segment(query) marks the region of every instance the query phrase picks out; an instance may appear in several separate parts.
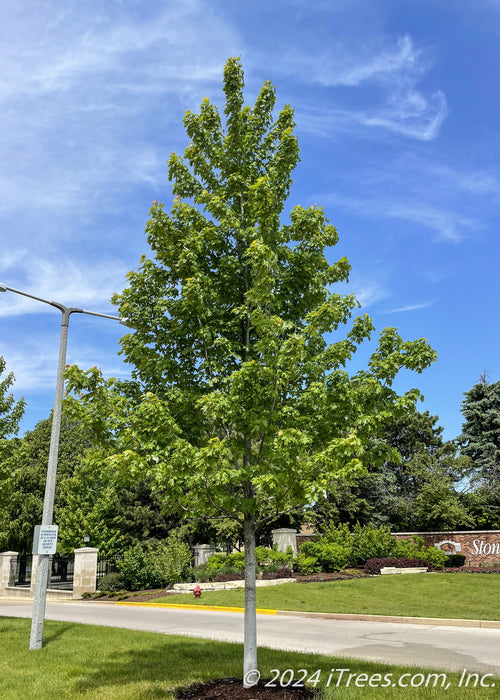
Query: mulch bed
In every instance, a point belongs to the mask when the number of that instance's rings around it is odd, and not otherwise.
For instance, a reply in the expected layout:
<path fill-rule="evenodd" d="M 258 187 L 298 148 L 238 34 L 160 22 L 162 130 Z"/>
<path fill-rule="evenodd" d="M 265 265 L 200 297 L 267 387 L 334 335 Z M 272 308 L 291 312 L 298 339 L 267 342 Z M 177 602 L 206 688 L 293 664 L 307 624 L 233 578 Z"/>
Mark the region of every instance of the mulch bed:
<path fill-rule="evenodd" d="M 352 580 L 350 579 L 369 577 L 361 570 L 358 574 L 354 575 L 342 573 L 343 572 L 319 573 L 304 575 L 295 575 L 294 577 L 296 581 L 301 583 L 318 582 L 340 580 Z"/>
<path fill-rule="evenodd" d="M 139 591 L 135 593 L 129 593 L 126 597 L 122 594 L 116 594 L 100 596 L 99 598 L 93 599 L 93 602 L 115 602 L 119 600 L 125 600 L 129 602 L 148 602 L 152 599 L 161 597 L 166 595 L 170 595 L 174 598 L 179 598 L 179 602 L 183 601 L 187 602 L 186 596 L 162 588 L 160 589 Z M 328 581 L 343 580 L 366 577 L 367 575 L 360 571 L 358 575 L 351 575 L 340 572 L 312 574 L 306 575 L 294 575 L 295 580 L 300 583 L 308 583 Z M 197 583 L 193 583 L 193 588 L 196 584 Z"/>
<path fill-rule="evenodd" d="M 141 591 L 134 593 L 129 593 L 126 597 L 122 594 L 104 595 L 95 599 L 87 598 L 93 602 L 116 602 L 119 600 L 124 600 L 128 602 L 149 602 L 150 600 L 164 596 L 169 593 L 164 587 L 160 589 Z M 178 594 L 172 594 L 172 597 L 179 597 Z"/>
<path fill-rule="evenodd" d="M 281 687 L 278 682 L 277 687 L 264 687 L 271 679 L 261 679 L 258 684 L 248 688 L 243 688 L 242 679 L 232 678 L 211 680 L 204 683 L 197 683 L 185 688 L 178 689 L 173 696 L 178 700 L 257 700 L 269 698 L 273 700 L 308 700 L 317 697 L 317 691 L 304 686 L 298 687 L 291 686 Z"/>

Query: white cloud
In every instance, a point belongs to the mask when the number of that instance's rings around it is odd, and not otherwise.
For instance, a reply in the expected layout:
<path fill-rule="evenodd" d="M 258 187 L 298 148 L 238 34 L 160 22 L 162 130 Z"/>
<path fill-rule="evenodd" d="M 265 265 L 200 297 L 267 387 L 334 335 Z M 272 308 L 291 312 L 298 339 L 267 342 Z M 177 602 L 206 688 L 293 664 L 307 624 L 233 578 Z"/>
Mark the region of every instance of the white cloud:
<path fill-rule="evenodd" d="M 448 112 L 446 100 L 442 91 L 438 90 L 427 96 L 417 89 L 417 84 L 429 67 L 431 63 L 408 35 L 398 39 L 395 46 L 366 48 L 362 46 L 359 52 L 355 52 L 352 47 L 335 46 L 323 54 L 305 55 L 297 54 L 290 62 L 290 71 L 305 82 L 320 85 L 325 88 L 340 87 L 353 87 L 360 88 L 367 82 L 379 87 L 383 99 L 380 105 L 373 96 L 371 109 L 341 108 L 314 110 L 300 110 L 302 127 L 322 137 L 331 137 L 338 131 L 366 129 L 383 129 L 417 140 L 428 141 L 435 138 Z"/>
<path fill-rule="evenodd" d="M 102 211 L 124 186 L 144 185 L 156 190 L 166 178 L 165 160 L 182 129 L 180 119 L 186 106 L 216 84 L 219 91 L 222 66 L 239 41 L 238 33 L 224 20 L 199 0 L 152 5 L 146 10 L 109 2 L 105 9 L 100 2 L 70 3 L 61 7 L 25 0 L 18 9 L 4 4 L 0 7 L 0 29 L 2 70 L 0 88 L 0 214 L 22 211 L 43 211 L 60 214 L 78 212 L 82 215 L 98 201 Z M 160 151 L 161 139 L 169 137 L 169 146 Z M 167 127 L 172 117 L 175 128 Z"/>
<path fill-rule="evenodd" d="M 409 76 L 420 75 L 425 67 L 421 51 L 416 49 L 411 37 L 405 36 L 398 39 L 395 46 L 368 46 L 364 45 L 348 46 L 336 41 L 327 49 L 309 55 L 295 50 L 289 50 L 284 57 L 289 74 L 293 75 L 306 82 L 319 84 L 325 87 L 349 87 L 358 86 L 365 82 L 408 81 Z"/>
<path fill-rule="evenodd" d="M 157 13 L 127 13 L 127 8 L 109 7 L 107 13 L 94 13 L 96 3 L 76 4 L 66 12 L 33 4 L 31 13 L 26 11 L 18 16 L 3 7 L 4 28 L 9 32 L 7 50 L 3 52 L 4 70 L 0 87 L 0 100 L 14 97 L 62 94 L 91 87 L 90 98 L 100 103 L 104 97 L 124 91 L 140 94 L 174 89 L 184 91 L 187 83 L 218 79 L 221 60 L 225 60 L 227 48 L 235 39 L 234 30 L 199 0 L 159 4 Z M 98 76 L 98 84 L 89 85 Z"/>
<path fill-rule="evenodd" d="M 361 198 L 331 192 L 324 194 L 317 194 L 316 199 L 341 207 L 362 217 L 371 217 L 399 219 L 420 225 L 437 234 L 437 240 L 446 240 L 458 242 L 464 239 L 468 232 L 478 230 L 482 226 L 476 219 L 464 216 L 452 209 L 432 203 L 427 203 L 424 198 L 417 203 L 405 201 L 408 195 L 398 197 L 397 191 L 392 198 L 388 198 L 386 192 L 378 198 L 369 197 Z"/>
<path fill-rule="evenodd" d="M 31 258 L 26 254 L 24 264 L 22 260 L 16 260 L 23 270 L 22 290 L 39 297 L 59 302 L 67 306 L 82 308 L 89 306 L 91 310 L 100 312 L 113 313 L 109 300 L 114 292 L 121 291 L 125 283 L 125 275 L 128 271 L 121 261 L 112 259 L 96 261 L 87 260 L 79 263 L 60 257 L 56 260 L 51 259 Z M 0 317 L 47 312 L 51 310 L 50 306 L 10 292 L 0 294 Z M 0 256 L 0 281 L 12 287 L 19 288 L 22 283 L 9 284 L 9 270 L 12 266 L 12 258 Z"/>
<path fill-rule="evenodd" d="M 380 108 L 375 108 L 371 111 L 363 110 L 332 109 L 312 110 L 298 110 L 298 119 L 301 129 L 322 138 L 335 138 L 339 132 L 357 132 L 360 128 L 376 131 L 384 130 L 421 141 L 429 141 L 434 139 L 438 134 L 440 128 L 448 113 L 446 100 L 442 92 L 438 91 L 428 99 L 421 99 L 417 92 L 403 92 L 390 97 L 390 105 Z"/>
<path fill-rule="evenodd" d="M 429 308 L 431 306 L 436 302 L 433 299 L 432 301 L 420 303 L 412 304 L 380 312 L 381 313 L 385 313 L 390 314 L 394 313 L 405 312 L 423 309 Z"/>
<path fill-rule="evenodd" d="M 460 215 L 455 212 L 446 209 L 428 205 L 424 203 L 412 204 L 406 204 L 403 202 L 387 202 L 380 205 L 379 212 L 389 217 L 410 221 L 417 224 L 420 224 L 434 231 L 438 234 L 439 238 L 457 242 L 461 241 L 465 236 L 466 230 L 476 230 L 480 225 L 474 220 Z"/>
<path fill-rule="evenodd" d="M 389 296 L 389 292 L 378 282 L 368 282 L 366 281 L 357 283 L 354 281 L 352 285 L 353 290 L 358 300 L 363 308 L 368 307 Z"/>
<path fill-rule="evenodd" d="M 6 372 L 14 371 L 15 379 L 12 389 L 17 398 L 25 392 L 55 390 L 57 367 L 59 338 L 49 329 L 42 335 L 32 338 L 27 334 L 23 336 L 23 342 L 15 345 L 3 342 L 0 353 L 6 359 Z M 104 375 L 125 378 L 131 374 L 128 369 L 115 354 L 108 351 L 104 352 L 100 346 L 83 342 L 78 336 L 78 331 L 72 322 L 70 329 L 67 359 L 68 364 L 78 364 L 83 370 L 98 364 Z"/>
<path fill-rule="evenodd" d="M 435 93 L 428 99 L 424 99 L 419 93 L 408 91 L 391 97 L 391 108 L 384 109 L 373 113 L 359 112 L 351 112 L 349 116 L 355 121 L 365 126 L 383 128 L 402 135 L 424 141 L 433 140 L 437 135 L 442 124 L 448 113 L 446 100 L 441 90 Z"/>

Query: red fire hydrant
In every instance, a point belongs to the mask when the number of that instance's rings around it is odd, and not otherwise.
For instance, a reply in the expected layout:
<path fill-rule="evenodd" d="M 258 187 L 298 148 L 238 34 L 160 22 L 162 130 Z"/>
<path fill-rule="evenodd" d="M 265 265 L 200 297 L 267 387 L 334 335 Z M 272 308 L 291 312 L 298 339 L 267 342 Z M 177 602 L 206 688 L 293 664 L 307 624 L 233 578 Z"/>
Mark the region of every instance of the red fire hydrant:
<path fill-rule="evenodd" d="M 193 590 L 194 596 L 198 598 L 200 597 L 202 592 L 200 586 L 198 585 L 196 585 Z"/>

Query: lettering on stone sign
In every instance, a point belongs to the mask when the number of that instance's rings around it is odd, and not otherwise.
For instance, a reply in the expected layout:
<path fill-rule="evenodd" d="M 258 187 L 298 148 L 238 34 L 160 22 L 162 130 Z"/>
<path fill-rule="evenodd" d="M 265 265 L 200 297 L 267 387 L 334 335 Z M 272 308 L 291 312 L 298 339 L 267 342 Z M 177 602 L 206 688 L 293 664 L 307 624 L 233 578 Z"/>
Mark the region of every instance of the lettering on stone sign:
<path fill-rule="evenodd" d="M 473 554 L 480 555 L 500 555 L 500 543 L 486 543 L 482 540 L 477 539 L 473 541 Z"/>

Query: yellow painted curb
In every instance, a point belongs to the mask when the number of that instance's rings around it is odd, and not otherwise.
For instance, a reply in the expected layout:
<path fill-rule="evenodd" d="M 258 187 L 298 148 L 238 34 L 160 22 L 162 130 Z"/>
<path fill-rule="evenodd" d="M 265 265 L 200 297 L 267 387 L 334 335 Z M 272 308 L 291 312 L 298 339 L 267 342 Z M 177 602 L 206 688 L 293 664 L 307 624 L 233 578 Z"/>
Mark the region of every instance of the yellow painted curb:
<path fill-rule="evenodd" d="M 146 603 L 144 602 L 131 602 L 117 601 L 114 605 L 129 606 L 159 607 L 194 610 L 217 611 L 236 612 L 243 613 L 245 608 L 237 607 L 213 606 L 201 605 L 177 604 Z M 256 609 L 257 614 L 277 615 L 278 610 L 266 609 Z"/>

